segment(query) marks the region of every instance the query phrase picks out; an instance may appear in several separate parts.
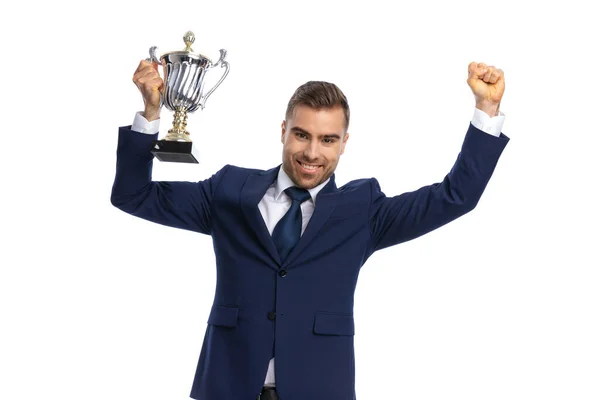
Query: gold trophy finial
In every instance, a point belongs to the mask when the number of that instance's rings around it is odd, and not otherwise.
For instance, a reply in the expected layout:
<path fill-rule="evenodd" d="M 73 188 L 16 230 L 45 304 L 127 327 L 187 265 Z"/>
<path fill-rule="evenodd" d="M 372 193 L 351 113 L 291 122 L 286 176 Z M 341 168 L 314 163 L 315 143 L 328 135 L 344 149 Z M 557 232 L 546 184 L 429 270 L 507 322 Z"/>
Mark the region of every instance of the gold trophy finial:
<path fill-rule="evenodd" d="M 187 31 L 184 36 L 183 39 L 186 46 L 187 47 L 183 50 L 189 52 L 191 52 L 192 51 L 191 46 L 194 42 L 195 40 L 195 36 L 193 32 L 191 31 Z"/>

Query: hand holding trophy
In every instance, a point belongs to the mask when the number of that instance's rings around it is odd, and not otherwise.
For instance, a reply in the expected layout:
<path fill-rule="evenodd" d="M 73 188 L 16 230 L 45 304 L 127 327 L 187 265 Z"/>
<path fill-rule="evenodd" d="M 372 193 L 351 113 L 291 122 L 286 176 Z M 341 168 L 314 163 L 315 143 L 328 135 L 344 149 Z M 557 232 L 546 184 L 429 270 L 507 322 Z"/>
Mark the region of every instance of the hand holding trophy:
<path fill-rule="evenodd" d="M 191 46 L 195 39 L 193 32 L 187 31 L 183 38 L 186 46 L 184 50 L 165 53 L 159 59 L 156 55 L 156 46 L 149 49 L 150 56 L 146 61 L 154 62 L 163 66 L 164 84 L 159 107 L 165 106 L 169 110 L 175 112 L 173 125 L 164 139 L 153 141 L 151 152 L 161 161 L 191 163 L 198 163 L 198 157 L 197 152 L 190 138 L 190 133 L 186 130 L 188 113 L 193 113 L 199 108 L 203 109 L 208 98 L 222 82 L 229 72 L 229 64 L 225 59 L 227 53 L 225 49 L 220 49 L 220 59 L 215 63 L 203 55 L 192 51 Z M 208 70 L 218 66 L 224 67 L 225 71 L 216 84 L 203 95 L 205 76 Z"/>

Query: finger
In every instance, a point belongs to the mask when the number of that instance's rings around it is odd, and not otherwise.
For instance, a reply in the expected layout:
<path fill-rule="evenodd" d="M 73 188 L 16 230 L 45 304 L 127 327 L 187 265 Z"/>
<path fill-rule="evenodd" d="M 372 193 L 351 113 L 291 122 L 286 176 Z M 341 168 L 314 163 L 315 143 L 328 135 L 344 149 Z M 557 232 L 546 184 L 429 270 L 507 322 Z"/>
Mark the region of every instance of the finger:
<path fill-rule="evenodd" d="M 489 83 L 495 84 L 499 79 L 500 75 L 500 73 L 498 69 L 495 69 L 490 76 L 489 81 Z"/>
<path fill-rule="evenodd" d="M 481 79 L 482 77 L 487 71 L 485 67 L 480 67 L 478 63 L 473 62 L 469 64 L 469 74 L 468 81 L 471 81 Z"/>
<path fill-rule="evenodd" d="M 496 82 L 504 79 L 504 73 L 502 69 L 496 69 L 495 74 L 495 79 L 494 83 L 496 83 Z"/>
<path fill-rule="evenodd" d="M 151 66 L 152 63 L 148 61 L 144 60 L 141 60 L 135 72 L 137 73 L 138 72 L 150 66 Z"/>
<path fill-rule="evenodd" d="M 495 67 L 493 66 L 489 66 L 487 67 L 487 71 L 485 74 L 482 79 L 486 82 L 489 82 L 493 73 L 494 73 L 495 69 Z"/>
<path fill-rule="evenodd" d="M 138 80 L 142 78 L 153 77 L 160 77 L 160 76 L 157 71 L 152 68 L 145 68 L 140 71 L 136 73 L 135 73 L 133 78 L 134 80 Z"/>
<path fill-rule="evenodd" d="M 161 79 L 159 74 L 156 70 L 148 66 L 135 73 L 133 77 L 133 81 L 136 82 L 143 78 L 147 79 L 150 78 L 157 78 Z"/>
<path fill-rule="evenodd" d="M 472 74 L 476 71 L 477 67 L 477 63 L 473 62 L 471 62 L 468 66 L 468 75 L 470 78 Z"/>
<path fill-rule="evenodd" d="M 158 77 L 158 64 L 154 62 L 150 62 L 145 60 L 142 60 L 138 66 L 138 67 L 134 73 L 134 79 L 136 79 L 135 76 L 139 77 L 144 76 L 148 74 L 156 74 Z"/>
<path fill-rule="evenodd" d="M 144 60 L 144 65 L 139 68 L 136 72 L 137 73 L 145 72 L 146 73 L 154 73 L 158 74 L 158 64 L 145 61 Z"/>
<path fill-rule="evenodd" d="M 159 87 L 163 84 L 162 79 L 158 78 L 144 77 L 145 78 L 140 78 L 137 82 L 138 86 L 148 89 L 149 88 L 155 88 Z"/>
<path fill-rule="evenodd" d="M 503 79 L 504 75 L 503 71 L 501 69 L 497 68 L 495 68 L 490 78 L 490 83 L 495 83 Z"/>
<path fill-rule="evenodd" d="M 158 90 L 160 91 L 160 87 L 161 88 L 163 84 L 162 80 L 146 80 L 142 79 L 141 81 L 135 82 L 135 84 L 138 89 L 142 94 L 145 97 L 154 92 Z"/>

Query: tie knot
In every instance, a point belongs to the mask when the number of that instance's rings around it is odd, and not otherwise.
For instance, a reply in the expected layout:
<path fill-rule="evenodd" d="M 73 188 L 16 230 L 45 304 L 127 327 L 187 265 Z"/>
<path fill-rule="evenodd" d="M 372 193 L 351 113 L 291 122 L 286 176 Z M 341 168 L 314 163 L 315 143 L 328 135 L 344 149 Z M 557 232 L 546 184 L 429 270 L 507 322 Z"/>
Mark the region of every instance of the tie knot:
<path fill-rule="evenodd" d="M 305 189 L 300 188 L 294 186 L 287 188 L 284 192 L 294 201 L 298 201 L 301 203 L 307 200 L 311 197 L 309 192 Z"/>

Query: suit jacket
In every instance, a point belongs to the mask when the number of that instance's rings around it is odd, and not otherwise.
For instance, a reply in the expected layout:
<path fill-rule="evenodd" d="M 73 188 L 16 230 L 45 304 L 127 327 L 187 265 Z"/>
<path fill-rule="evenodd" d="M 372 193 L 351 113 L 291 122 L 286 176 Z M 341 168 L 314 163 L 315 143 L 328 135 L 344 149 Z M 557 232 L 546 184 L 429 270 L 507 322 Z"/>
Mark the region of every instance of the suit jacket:
<path fill-rule="evenodd" d="M 389 198 L 382 192 L 376 179 L 356 179 L 338 188 L 333 177 L 317 196 L 314 213 L 298 244 L 284 261 L 280 259 L 257 205 L 277 176 L 279 166 L 266 171 L 227 165 L 208 179 L 197 182 L 158 182 L 151 179 L 153 156 L 150 151 L 151 143 L 158 136 L 139 133 L 122 126 L 119 131 L 116 172 L 111 199 L 112 204 L 125 212 L 156 223 L 206 234 L 212 236 L 217 266 L 216 290 L 192 387 L 190 397 L 203 400 L 252 400 L 261 392 L 270 358 L 275 356 L 277 390 L 282 400 L 355 400 L 354 328 L 353 309 L 354 292 L 360 268 L 375 251 L 410 240 L 433 230 L 471 211 L 477 204 L 509 139 L 503 134 L 496 137 L 481 131 L 470 124 L 456 162 L 443 181 Z"/>

